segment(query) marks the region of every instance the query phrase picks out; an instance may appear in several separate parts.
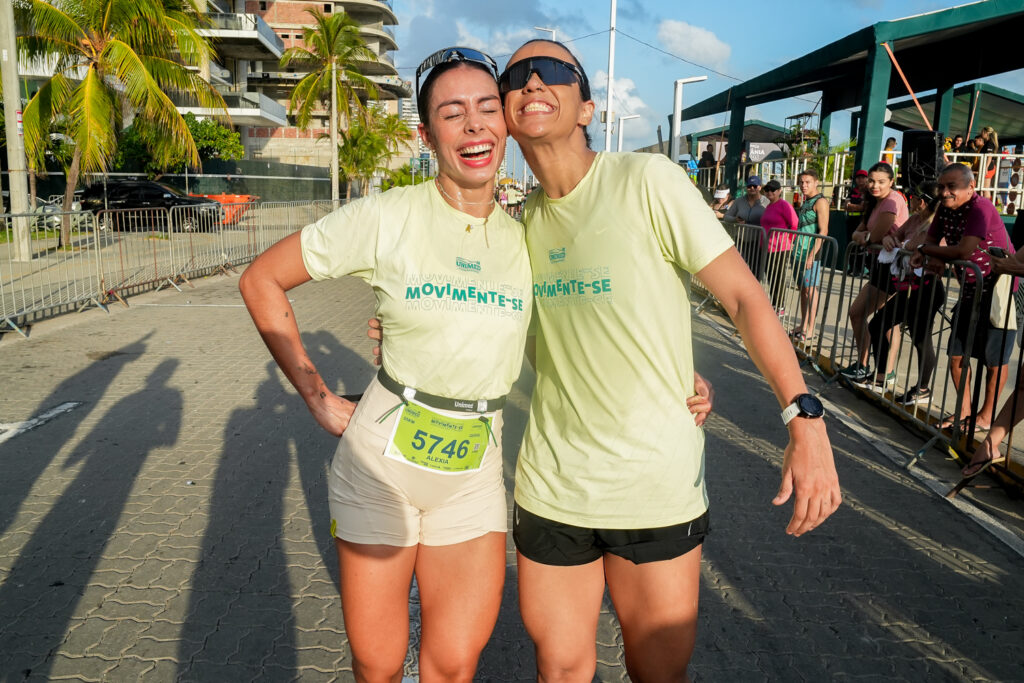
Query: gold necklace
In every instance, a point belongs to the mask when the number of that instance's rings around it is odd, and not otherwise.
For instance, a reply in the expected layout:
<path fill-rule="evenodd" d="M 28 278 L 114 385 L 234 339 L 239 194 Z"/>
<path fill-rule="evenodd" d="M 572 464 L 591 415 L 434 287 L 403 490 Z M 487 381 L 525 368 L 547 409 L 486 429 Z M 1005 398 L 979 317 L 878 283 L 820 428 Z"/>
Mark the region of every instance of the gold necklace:
<path fill-rule="evenodd" d="M 435 185 L 443 196 L 452 202 L 468 205 L 479 206 L 483 205 L 492 206 L 494 202 L 493 196 L 488 202 L 473 202 L 461 199 L 457 199 L 449 195 L 444 189 L 442 185 L 436 177 L 435 179 Z"/>

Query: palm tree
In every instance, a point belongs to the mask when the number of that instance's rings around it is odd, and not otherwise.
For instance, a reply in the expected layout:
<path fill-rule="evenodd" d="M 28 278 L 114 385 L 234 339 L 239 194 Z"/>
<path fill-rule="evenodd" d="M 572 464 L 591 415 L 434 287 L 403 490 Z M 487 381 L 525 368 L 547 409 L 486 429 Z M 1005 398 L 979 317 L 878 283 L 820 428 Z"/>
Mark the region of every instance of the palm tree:
<path fill-rule="evenodd" d="M 295 87 L 290 98 L 290 113 L 294 115 L 299 129 L 308 129 L 314 113 L 329 95 L 332 189 L 332 200 L 336 202 L 339 198 L 338 121 L 340 114 L 344 114 L 346 120 L 351 122 L 354 109 L 365 117 L 365 109 L 360 99 L 360 93 L 372 99 L 377 96 L 377 89 L 370 79 L 358 71 L 357 63 L 377 61 L 377 57 L 365 44 L 359 34 L 359 24 L 343 11 L 325 16 L 318 8 L 306 8 L 307 12 L 314 18 L 315 26 L 303 28 L 303 45 L 289 48 L 281 57 L 280 64 L 283 69 L 296 60 L 314 67 Z"/>
<path fill-rule="evenodd" d="M 369 180 L 377 171 L 386 170 L 384 163 L 388 155 L 387 141 L 374 130 L 372 125 L 359 120 L 351 121 L 347 130 L 341 133 L 342 142 L 337 152 L 341 176 L 346 179 L 346 200 L 351 198 L 352 181 L 360 180 L 360 194 L 365 196 Z"/>
<path fill-rule="evenodd" d="M 375 117 L 372 121 L 373 128 L 378 135 L 383 138 L 387 151 L 385 161 L 390 162 L 400 151 L 402 144 L 414 139 L 415 133 L 401 117 L 396 114 L 388 114 Z"/>
<path fill-rule="evenodd" d="M 58 120 L 75 147 L 68 170 L 63 209 L 69 212 L 80 173 L 106 172 L 115 158 L 118 134 L 126 114 L 134 115 L 134 123 L 145 131 L 155 157 L 169 157 L 175 148 L 184 145 L 189 164 L 197 168 L 201 160 L 188 128 L 169 95 L 176 94 L 197 102 L 201 107 L 226 109 L 223 99 L 199 74 L 187 68 L 199 66 L 213 55 L 209 42 L 196 32 L 199 14 L 192 0 L 27 0 L 20 18 L 19 52 L 27 59 L 42 57 L 55 60 L 55 71 L 28 103 L 23 114 L 26 147 L 32 149 L 44 144 L 54 122 Z M 71 221 L 64 219 L 61 242 L 67 244 Z"/>

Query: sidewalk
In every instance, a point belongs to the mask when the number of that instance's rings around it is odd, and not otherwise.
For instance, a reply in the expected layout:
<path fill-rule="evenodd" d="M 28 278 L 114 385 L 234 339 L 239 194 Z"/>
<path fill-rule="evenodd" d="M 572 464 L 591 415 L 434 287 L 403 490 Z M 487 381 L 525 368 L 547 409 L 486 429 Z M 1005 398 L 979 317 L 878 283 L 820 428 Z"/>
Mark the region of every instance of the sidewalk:
<path fill-rule="evenodd" d="M 337 566 L 327 524 L 325 473 L 334 440 L 319 430 L 268 355 L 241 304 L 235 276 L 204 279 L 196 288 L 134 296 L 130 306 L 72 314 L 35 326 L 28 341 L 7 333 L 0 344 L 0 630 L 0 681 L 59 679 L 175 681 L 352 680 L 336 584 Z M 869 679 L 906 680 L 1024 680 L 1024 659 L 1018 654 L 1024 621 L 1024 596 L 1016 589 L 1024 558 L 886 458 L 839 418 L 829 422 L 845 497 L 844 506 L 821 528 L 798 540 L 783 533 L 792 507 L 772 508 L 786 435 L 772 394 L 737 344 L 700 319 L 694 340 L 698 366 L 716 385 L 717 403 L 706 432 L 713 529 L 704 554 L 701 620 L 691 676 L 699 681 Z M 364 326 L 373 309 L 367 286 L 347 280 L 305 285 L 290 294 L 312 358 L 337 393 L 359 392 L 374 372 Z M 512 546 L 499 623 L 480 663 L 479 680 L 533 680 L 533 649 L 518 618 Z M 832 387 L 824 397 L 870 426 L 878 441 L 920 445 L 920 440 L 874 407 Z M 607 606 L 598 631 L 599 681 L 626 680 L 619 632 Z M 533 375 L 525 370 L 506 409 L 506 476 L 510 487 L 517 442 L 525 421 Z M 997 490 L 964 492 L 1021 537 L 1024 506 Z M 955 469 L 933 451 L 922 467 L 947 481 Z M 31 429 L 19 424 L 52 412 Z"/>

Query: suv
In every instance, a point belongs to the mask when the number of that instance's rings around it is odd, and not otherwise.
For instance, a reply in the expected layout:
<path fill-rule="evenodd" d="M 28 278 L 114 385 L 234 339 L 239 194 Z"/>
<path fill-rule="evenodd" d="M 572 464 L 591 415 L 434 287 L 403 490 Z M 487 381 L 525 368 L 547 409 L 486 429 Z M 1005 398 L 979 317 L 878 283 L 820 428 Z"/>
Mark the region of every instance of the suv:
<path fill-rule="evenodd" d="M 224 218 L 224 210 L 220 203 L 204 198 L 188 196 L 165 184 L 146 180 L 130 180 L 108 179 L 105 188 L 103 183 L 96 183 L 84 190 L 81 199 L 82 208 L 93 212 L 98 218 L 97 224 L 100 229 L 111 227 L 116 229 L 121 222 L 114 215 L 106 214 L 106 218 L 99 213 L 105 209 L 167 209 L 171 225 L 164 225 L 161 217 L 160 225 L 148 226 L 152 229 L 173 229 L 183 231 L 190 231 L 202 229 L 219 230 Z"/>

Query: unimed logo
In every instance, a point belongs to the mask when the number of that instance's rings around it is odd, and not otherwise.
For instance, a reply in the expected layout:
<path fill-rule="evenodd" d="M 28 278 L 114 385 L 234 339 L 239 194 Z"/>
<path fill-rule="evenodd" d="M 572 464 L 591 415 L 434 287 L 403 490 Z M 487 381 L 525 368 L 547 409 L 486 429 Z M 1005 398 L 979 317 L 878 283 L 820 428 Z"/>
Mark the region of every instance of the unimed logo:
<path fill-rule="evenodd" d="M 460 257 L 456 257 L 456 265 L 460 270 L 474 272 L 481 272 L 481 265 L 479 261 L 473 261 Z"/>
<path fill-rule="evenodd" d="M 566 247 L 560 247 L 562 248 L 552 249 L 548 251 L 549 261 L 552 263 L 558 263 L 564 261 L 566 256 Z"/>

